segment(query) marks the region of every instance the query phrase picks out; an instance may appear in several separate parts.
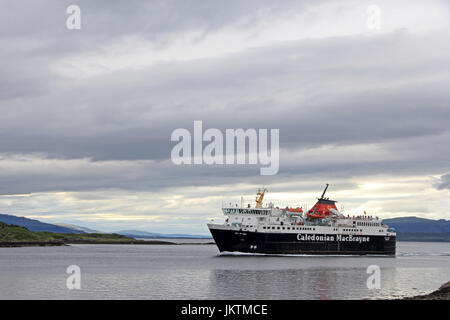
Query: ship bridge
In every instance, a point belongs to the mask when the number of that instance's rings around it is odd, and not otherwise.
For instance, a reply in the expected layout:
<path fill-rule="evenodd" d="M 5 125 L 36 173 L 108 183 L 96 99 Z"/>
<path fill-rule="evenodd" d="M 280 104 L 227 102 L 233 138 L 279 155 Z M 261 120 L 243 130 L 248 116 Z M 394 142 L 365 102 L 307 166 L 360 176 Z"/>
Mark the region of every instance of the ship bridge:
<path fill-rule="evenodd" d="M 224 215 L 268 215 L 272 212 L 270 208 L 243 208 L 229 207 L 227 208 L 222 208 Z"/>

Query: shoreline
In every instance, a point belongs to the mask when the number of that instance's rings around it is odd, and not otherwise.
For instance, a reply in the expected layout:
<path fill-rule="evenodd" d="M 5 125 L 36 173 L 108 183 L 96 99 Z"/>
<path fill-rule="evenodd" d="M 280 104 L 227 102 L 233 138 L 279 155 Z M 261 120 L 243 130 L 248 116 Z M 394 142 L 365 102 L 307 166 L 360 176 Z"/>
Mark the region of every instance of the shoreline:
<path fill-rule="evenodd" d="M 66 242 L 54 241 L 45 242 L 41 241 L 5 242 L 0 242 L 0 248 L 17 247 L 41 247 L 64 246 L 69 246 L 73 244 L 108 244 L 131 245 L 215 245 L 215 242 L 204 242 L 206 243 L 196 242 L 190 243 L 188 242 L 178 243 L 170 241 L 160 240 L 140 240 L 118 241 L 113 241 L 103 240 L 97 241 L 81 240 L 77 241 L 75 240 Z"/>
<path fill-rule="evenodd" d="M 401 298 L 400 300 L 450 300 L 450 281 L 447 282 L 440 286 L 440 288 L 428 294 L 421 295 Z"/>
<path fill-rule="evenodd" d="M 106 241 L 108 240 L 100 241 L 93 241 L 79 240 L 81 241 L 57 242 L 59 241 L 43 242 L 39 241 L 33 242 L 34 241 L 14 242 L 0 242 L 0 248 L 3 247 L 39 247 L 62 246 L 69 246 L 72 244 L 115 244 L 128 245 L 132 244 L 147 245 L 177 245 L 173 242 L 156 240 L 150 241 L 138 240 L 122 241 Z"/>
<path fill-rule="evenodd" d="M 23 242 L 0 242 L 0 248 L 7 247 L 38 247 L 59 246 L 63 246 L 67 245 L 66 243 L 62 242 L 55 241 L 51 242 L 31 241 L 25 241 Z"/>
<path fill-rule="evenodd" d="M 9 247 L 39 247 L 62 246 L 69 246 L 72 244 L 105 244 L 142 245 L 213 245 L 217 244 L 213 241 L 209 242 L 181 242 L 169 241 L 172 240 L 186 239 L 193 240 L 198 240 L 192 238 L 174 238 L 176 239 L 169 238 L 166 240 L 157 239 L 159 240 L 145 240 L 141 239 L 125 240 L 120 241 L 108 240 L 75 240 L 73 239 L 69 241 L 20 241 L 14 242 L 4 241 L 0 241 L 0 248 Z M 398 242 L 431 242 L 442 243 L 442 241 L 416 241 L 404 240 Z M 204 238 L 197 238 L 200 240 L 204 240 Z"/>

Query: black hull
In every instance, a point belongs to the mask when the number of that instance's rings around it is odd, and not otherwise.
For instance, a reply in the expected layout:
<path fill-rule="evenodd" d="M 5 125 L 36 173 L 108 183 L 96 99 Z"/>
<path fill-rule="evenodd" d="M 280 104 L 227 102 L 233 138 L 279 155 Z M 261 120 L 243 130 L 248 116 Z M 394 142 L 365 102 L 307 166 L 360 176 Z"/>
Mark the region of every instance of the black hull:
<path fill-rule="evenodd" d="M 396 251 L 396 236 L 387 236 L 370 235 L 364 236 L 364 241 L 356 241 L 362 236 L 356 235 L 352 237 L 345 235 L 339 238 L 335 235 L 313 234 L 301 234 L 293 233 L 289 234 L 283 233 L 266 233 L 242 231 L 215 229 L 211 228 L 210 231 L 217 245 L 220 252 L 236 252 L 266 254 L 297 254 L 320 255 L 385 255 L 394 256 Z"/>

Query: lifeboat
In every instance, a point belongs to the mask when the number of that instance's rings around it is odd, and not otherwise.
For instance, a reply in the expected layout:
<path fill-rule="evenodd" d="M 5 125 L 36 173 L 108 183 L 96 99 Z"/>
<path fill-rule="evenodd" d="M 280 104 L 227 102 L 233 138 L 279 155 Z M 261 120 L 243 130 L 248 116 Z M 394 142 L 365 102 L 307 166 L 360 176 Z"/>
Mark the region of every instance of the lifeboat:
<path fill-rule="evenodd" d="M 310 218 L 317 219 L 321 219 L 326 217 L 325 213 L 323 212 L 310 212 L 312 211 L 308 212 L 307 216 Z"/>

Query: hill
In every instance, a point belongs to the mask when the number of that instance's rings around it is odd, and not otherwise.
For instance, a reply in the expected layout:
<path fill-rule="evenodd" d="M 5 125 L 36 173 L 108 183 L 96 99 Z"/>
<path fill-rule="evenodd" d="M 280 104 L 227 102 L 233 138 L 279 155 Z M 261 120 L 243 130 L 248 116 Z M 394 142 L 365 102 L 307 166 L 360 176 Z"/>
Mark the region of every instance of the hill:
<path fill-rule="evenodd" d="M 426 233 L 441 233 L 450 232 L 450 220 L 443 220 L 445 219 L 436 220 L 421 218 L 412 216 L 410 217 L 403 217 L 388 219 L 384 219 L 383 223 L 395 228 L 397 232 L 403 232 Z"/>
<path fill-rule="evenodd" d="M 63 226 L 53 225 L 55 224 L 44 223 L 37 220 L 21 217 L 10 215 L 0 214 L 0 221 L 9 225 L 13 225 L 17 226 L 24 227 L 30 231 L 52 232 L 55 233 L 76 233 L 74 234 L 85 233 L 81 230 L 77 230 Z"/>
<path fill-rule="evenodd" d="M 388 219 L 384 219 L 383 223 L 395 228 L 397 235 L 397 240 L 402 241 L 411 241 L 450 242 L 450 220 L 443 220 L 445 219 L 435 220 L 415 217 L 403 217 Z"/>
<path fill-rule="evenodd" d="M 63 223 L 54 223 L 54 225 L 64 227 L 75 230 L 81 231 L 87 233 L 105 233 L 100 231 L 99 231 L 85 227 L 80 226 L 71 224 Z"/>
<path fill-rule="evenodd" d="M 81 234 L 65 233 L 39 232 L 39 231 L 34 232 L 27 229 L 27 228 L 14 225 L 9 225 L 0 221 L 0 247 L 23 246 L 50 246 L 72 244 L 78 243 L 81 244 L 173 244 L 173 243 L 162 241 L 151 241 L 137 240 L 123 235 L 113 234 L 83 233 Z"/>

